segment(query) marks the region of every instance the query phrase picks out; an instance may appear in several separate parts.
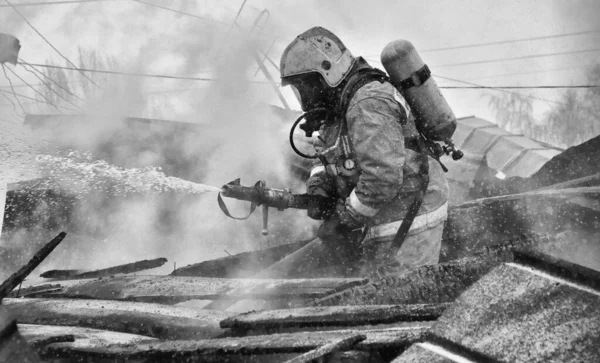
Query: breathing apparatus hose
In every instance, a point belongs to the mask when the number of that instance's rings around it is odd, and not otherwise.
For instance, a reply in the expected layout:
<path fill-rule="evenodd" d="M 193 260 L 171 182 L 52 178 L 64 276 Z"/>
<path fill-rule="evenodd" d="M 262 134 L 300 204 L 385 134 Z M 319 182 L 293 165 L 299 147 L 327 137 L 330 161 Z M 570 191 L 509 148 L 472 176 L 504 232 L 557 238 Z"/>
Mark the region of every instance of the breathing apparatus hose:
<path fill-rule="evenodd" d="M 303 126 L 299 127 L 304 130 L 307 137 L 311 137 L 313 132 L 318 131 L 321 125 L 327 121 L 325 120 L 317 120 L 317 118 L 309 119 L 308 117 L 316 115 L 318 113 L 328 113 L 331 111 L 329 109 L 321 107 L 310 110 L 302 114 L 294 123 L 291 128 L 289 136 L 289 141 L 291 146 L 295 153 L 304 158 L 310 159 L 314 159 L 318 158 L 318 155 L 309 155 L 305 154 L 298 149 L 295 145 L 293 139 L 294 133 L 296 128 L 303 119 L 307 119 L 307 123 Z"/>

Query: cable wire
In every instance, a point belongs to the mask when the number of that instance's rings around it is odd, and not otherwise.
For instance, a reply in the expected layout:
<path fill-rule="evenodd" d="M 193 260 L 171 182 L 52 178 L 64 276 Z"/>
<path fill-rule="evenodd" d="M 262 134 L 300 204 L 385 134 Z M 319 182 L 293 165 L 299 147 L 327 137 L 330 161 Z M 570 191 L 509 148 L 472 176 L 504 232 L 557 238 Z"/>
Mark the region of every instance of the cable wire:
<path fill-rule="evenodd" d="M 70 0 L 65 1 L 61 1 L 43 2 L 28 2 L 22 3 L 14 4 L 12 5 L 16 7 L 37 6 L 54 5 L 69 4 L 90 3 L 94 2 L 109 1 L 115 1 L 113 0 Z M 10 7 L 10 5 L 0 5 L 0 7 Z"/>
<path fill-rule="evenodd" d="M 28 63 L 28 65 L 37 67 L 48 68 L 83 71 L 93 73 L 99 73 L 120 75 L 142 77 L 160 78 L 175 79 L 183 80 L 202 81 L 207 81 L 211 82 L 220 81 L 220 79 L 216 78 L 199 77 L 179 76 L 168 75 L 152 74 L 137 73 L 116 71 L 102 70 L 83 68 L 75 68 L 40 64 L 36 64 Z M 243 80 L 250 83 L 269 84 L 269 82 L 263 81 L 257 81 Z"/>
<path fill-rule="evenodd" d="M 74 67 L 76 67 L 76 65 L 72 62 L 65 56 L 36 29 L 21 13 L 9 0 L 5 0 L 6 3 L 25 21 L 41 38 L 67 62 Z M 81 73 L 81 74 L 97 87 L 99 88 L 101 87 L 97 84 L 90 78 L 82 72 Z"/>
<path fill-rule="evenodd" d="M 420 50 L 419 53 L 433 52 L 450 50 L 470 48 L 487 46 L 494 45 L 507 44 L 519 42 L 539 40 L 572 36 L 594 33 L 600 33 L 600 28 L 595 30 L 591 30 L 569 33 L 558 34 L 554 35 L 533 37 L 517 39 L 496 41 L 463 45 L 454 46 L 428 49 Z M 370 55 L 367 57 L 376 57 L 380 55 Z"/>
<path fill-rule="evenodd" d="M 491 90 L 495 90 L 501 92 L 513 94 L 528 98 L 547 102 L 556 104 L 565 105 L 565 104 L 560 102 L 537 97 L 516 92 L 513 92 L 508 90 L 491 87 L 487 88 L 487 89 Z M 455 82 L 466 84 L 473 86 L 481 87 L 481 85 L 469 82 L 459 80 L 451 78 L 438 75 L 433 75 L 434 77 L 443 79 Z"/>
<path fill-rule="evenodd" d="M 498 74 L 490 76 L 480 77 L 465 78 L 464 81 L 475 80 L 488 79 L 504 77 L 509 77 L 516 76 L 533 74 L 540 73 L 545 73 L 559 71 L 571 70 L 581 68 L 591 68 L 599 64 L 595 63 L 594 64 L 566 67 L 547 69 L 532 71 L 512 73 Z"/>
<path fill-rule="evenodd" d="M 144 4 L 150 6 L 173 12 L 182 15 L 184 15 L 204 20 L 207 20 L 224 25 L 229 25 L 226 23 L 209 17 L 205 17 L 185 12 L 155 4 L 141 0 L 132 0 L 132 1 Z"/>
<path fill-rule="evenodd" d="M 552 53 L 522 56 L 505 58 L 501 58 L 486 60 L 465 62 L 445 64 L 433 66 L 431 67 L 434 68 L 450 67 L 459 66 L 491 63 L 505 61 L 517 60 L 544 57 L 562 55 L 573 54 L 586 53 L 600 51 L 600 48 L 593 48 L 595 49 L 590 49 L 571 51 Z"/>

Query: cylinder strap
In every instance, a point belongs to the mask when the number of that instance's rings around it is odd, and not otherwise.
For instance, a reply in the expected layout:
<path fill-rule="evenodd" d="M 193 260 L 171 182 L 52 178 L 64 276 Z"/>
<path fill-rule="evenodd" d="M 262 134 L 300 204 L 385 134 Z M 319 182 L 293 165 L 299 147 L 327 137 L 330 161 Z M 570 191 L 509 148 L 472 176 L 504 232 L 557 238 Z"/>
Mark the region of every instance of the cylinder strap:
<path fill-rule="evenodd" d="M 231 215 L 221 196 L 220 192 L 218 195 L 218 203 L 221 209 L 224 213 L 227 216 L 233 219 L 240 220 L 244 220 L 250 217 L 250 216 L 254 211 L 256 209 L 256 205 L 255 203 L 251 203 L 249 214 L 243 217 L 235 217 Z"/>
<path fill-rule="evenodd" d="M 236 217 L 231 215 L 222 197 L 220 192 L 218 195 L 218 203 L 220 208 L 225 215 L 233 219 L 240 220 L 244 220 L 250 217 L 255 210 L 257 206 L 261 204 L 264 199 L 264 182 L 258 181 L 254 186 L 255 191 L 259 196 L 259 200 L 262 202 L 257 203 L 251 202 L 250 209 L 248 215 L 241 217 Z"/>
<path fill-rule="evenodd" d="M 427 65 L 425 65 L 422 67 L 413 73 L 412 73 L 410 77 L 400 81 L 398 85 L 394 84 L 394 86 L 399 86 L 403 90 L 409 89 L 409 88 L 421 86 L 424 83 L 431 77 L 431 72 Z"/>

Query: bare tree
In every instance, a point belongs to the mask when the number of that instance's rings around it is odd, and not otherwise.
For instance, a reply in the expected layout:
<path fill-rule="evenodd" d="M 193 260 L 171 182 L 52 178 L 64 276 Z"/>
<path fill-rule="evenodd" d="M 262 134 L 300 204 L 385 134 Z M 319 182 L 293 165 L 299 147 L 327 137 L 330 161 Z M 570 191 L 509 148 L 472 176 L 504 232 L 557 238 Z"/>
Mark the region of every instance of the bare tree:
<path fill-rule="evenodd" d="M 579 144 L 600 134 L 600 88 L 587 88 L 583 89 L 570 89 L 564 92 L 559 103 L 544 115 L 543 119 L 537 121 L 533 116 L 532 100 L 524 96 L 514 93 L 497 96 L 490 96 L 489 105 L 495 110 L 498 126 L 514 133 L 523 134 L 534 139 L 562 147 L 568 147 Z M 595 85 L 600 85 L 600 63 L 588 73 L 588 84 Z"/>

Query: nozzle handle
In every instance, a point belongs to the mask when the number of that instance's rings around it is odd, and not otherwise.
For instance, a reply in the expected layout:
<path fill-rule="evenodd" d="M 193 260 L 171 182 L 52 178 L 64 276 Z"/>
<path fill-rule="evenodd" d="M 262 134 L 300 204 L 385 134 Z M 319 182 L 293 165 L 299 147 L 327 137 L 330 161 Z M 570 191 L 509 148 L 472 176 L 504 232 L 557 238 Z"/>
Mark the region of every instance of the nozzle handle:
<path fill-rule="evenodd" d="M 268 215 L 269 207 L 266 205 L 262 205 L 263 224 L 262 235 L 266 236 L 267 234 L 268 236 Z"/>

